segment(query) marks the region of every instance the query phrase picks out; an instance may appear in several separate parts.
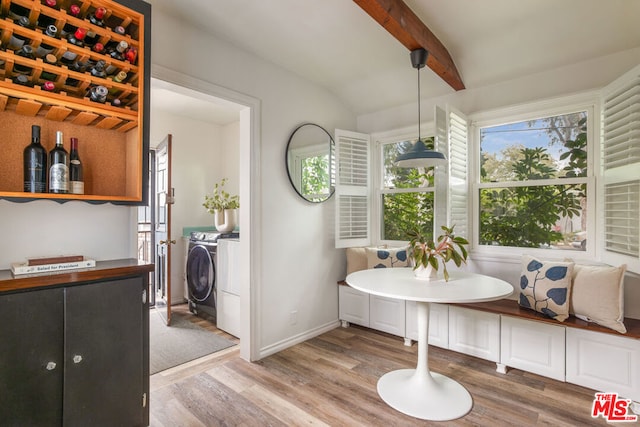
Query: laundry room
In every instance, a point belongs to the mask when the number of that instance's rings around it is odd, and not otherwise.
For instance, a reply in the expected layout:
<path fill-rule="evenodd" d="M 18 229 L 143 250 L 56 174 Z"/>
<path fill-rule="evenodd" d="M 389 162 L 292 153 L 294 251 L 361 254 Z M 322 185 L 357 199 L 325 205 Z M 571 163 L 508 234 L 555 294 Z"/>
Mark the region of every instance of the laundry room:
<path fill-rule="evenodd" d="M 197 316 L 225 332 L 239 339 L 240 305 L 238 269 L 240 231 L 238 226 L 240 166 L 240 111 L 246 107 L 208 94 L 152 77 L 151 96 L 150 142 L 152 152 L 149 207 L 140 209 L 138 224 L 139 258 L 147 258 L 157 266 L 150 287 L 151 301 L 165 323 L 170 326 L 181 316 Z M 234 210 L 230 217 L 217 219 L 205 203 L 217 190 L 234 199 Z"/>

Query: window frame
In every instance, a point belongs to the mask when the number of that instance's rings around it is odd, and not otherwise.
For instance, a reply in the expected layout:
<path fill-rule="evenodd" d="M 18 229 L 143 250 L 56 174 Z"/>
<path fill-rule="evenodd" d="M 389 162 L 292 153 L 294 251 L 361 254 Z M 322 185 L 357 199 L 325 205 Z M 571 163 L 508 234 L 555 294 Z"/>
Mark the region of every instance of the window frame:
<path fill-rule="evenodd" d="M 389 194 L 421 192 L 434 192 L 434 208 L 436 203 L 435 197 L 436 189 L 435 185 L 423 191 L 414 189 L 384 189 L 384 157 L 382 153 L 382 149 L 383 145 L 409 140 L 417 140 L 417 126 L 413 126 L 380 133 L 374 133 L 371 135 L 373 147 L 372 158 L 372 179 L 371 223 L 372 231 L 372 244 L 375 246 L 382 246 L 386 245 L 390 247 L 402 246 L 408 244 L 409 240 L 392 240 L 382 239 L 383 229 L 383 217 L 384 219 L 382 199 L 383 194 Z M 424 122 L 420 124 L 420 133 L 422 138 L 436 137 L 435 132 L 435 125 L 433 121 L 428 122 Z"/>
<path fill-rule="evenodd" d="M 577 260 L 596 259 L 599 254 L 600 239 L 596 198 L 597 196 L 596 181 L 598 174 L 600 138 L 596 130 L 600 129 L 599 93 L 594 91 L 582 94 L 529 103 L 470 115 L 469 150 L 470 161 L 469 168 L 470 174 L 469 178 L 471 211 L 470 256 L 476 260 L 499 261 L 508 258 L 515 261 L 525 254 L 548 258 L 569 258 Z M 556 250 L 507 246 L 479 245 L 480 213 L 480 200 L 479 193 L 481 188 L 525 186 L 510 182 L 490 183 L 480 183 L 480 130 L 484 128 L 573 113 L 587 111 L 587 176 L 584 180 L 587 186 L 587 233 L 589 237 L 585 251 Z M 560 179 L 535 181 L 535 185 L 548 184 L 560 185 L 575 182 L 574 178 L 558 178 Z M 576 180 L 582 181 L 583 177 Z"/>

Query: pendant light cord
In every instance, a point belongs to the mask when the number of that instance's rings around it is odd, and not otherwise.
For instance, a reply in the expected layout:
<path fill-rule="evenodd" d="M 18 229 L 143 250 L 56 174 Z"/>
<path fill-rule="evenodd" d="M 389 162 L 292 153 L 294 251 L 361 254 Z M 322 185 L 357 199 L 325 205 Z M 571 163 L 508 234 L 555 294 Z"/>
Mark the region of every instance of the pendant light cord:
<path fill-rule="evenodd" d="M 418 79 L 417 78 L 418 82 L 417 84 L 418 88 L 418 141 L 421 141 L 421 111 L 420 84 L 420 67 L 417 67 Z"/>

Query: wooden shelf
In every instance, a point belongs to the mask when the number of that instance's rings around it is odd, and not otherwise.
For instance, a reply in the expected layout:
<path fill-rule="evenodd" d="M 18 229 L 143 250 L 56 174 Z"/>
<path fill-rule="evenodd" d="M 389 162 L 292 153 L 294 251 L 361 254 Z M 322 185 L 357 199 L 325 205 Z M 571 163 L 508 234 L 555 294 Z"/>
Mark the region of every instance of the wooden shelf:
<path fill-rule="evenodd" d="M 80 14 L 76 18 L 66 12 L 71 2 L 67 0 L 58 0 L 59 9 L 53 9 L 36 0 L 0 0 L 0 25 L 2 48 L 7 47 L 14 33 L 27 39 L 26 43 L 36 49 L 42 44 L 48 45 L 58 60 L 67 52 L 75 53 L 78 61 L 84 63 L 101 61 L 127 73 L 127 79 L 122 83 L 94 76 L 89 72 L 77 72 L 64 65 L 46 63 L 40 58 L 25 58 L 8 49 L 0 51 L 0 104 L 0 140 L 10 141 L 3 155 L 3 167 L 0 171 L 0 198 L 14 201 L 48 199 L 60 202 L 75 200 L 137 204 L 146 203 L 147 192 L 148 144 L 148 118 L 144 110 L 148 108 L 149 94 L 144 91 L 149 85 L 149 52 L 145 48 L 150 36 L 150 6 L 142 1 L 123 0 L 123 4 L 109 0 L 74 0 L 80 7 Z M 22 152 L 31 140 L 31 125 L 39 125 L 42 130 L 41 142 L 47 151 L 53 149 L 55 132 L 62 130 L 67 151 L 70 137 L 78 137 L 80 156 L 85 168 L 85 195 L 62 195 L 23 192 Z M 54 21 L 59 33 L 67 25 L 84 28 L 96 34 L 99 42 L 106 44 L 124 40 L 138 50 L 137 63 L 131 64 L 94 51 L 87 47 L 78 47 L 62 39 L 47 36 L 34 24 L 44 16 Z M 90 101 L 87 90 L 96 85 L 107 87 L 110 100 L 117 97 L 121 102 L 120 106 Z M 11 19 L 9 13 L 12 5 L 23 7 L 28 13 L 31 29 L 20 26 Z M 104 7 L 107 11 L 104 18 L 105 26 L 101 27 L 90 23 L 87 16 L 98 7 Z M 30 86 L 16 84 L 13 80 L 17 74 L 15 66 L 29 67 Z M 51 92 L 42 89 L 43 73 L 55 84 L 55 91 Z M 124 36 L 113 31 L 116 25 L 124 26 L 128 32 Z"/>

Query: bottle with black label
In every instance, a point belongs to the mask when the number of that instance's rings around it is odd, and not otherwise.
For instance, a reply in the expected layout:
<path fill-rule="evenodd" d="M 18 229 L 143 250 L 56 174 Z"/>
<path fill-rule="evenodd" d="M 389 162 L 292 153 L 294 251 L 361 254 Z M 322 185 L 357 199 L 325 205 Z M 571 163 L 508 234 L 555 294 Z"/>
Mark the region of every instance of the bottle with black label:
<path fill-rule="evenodd" d="M 49 193 L 68 193 L 69 165 L 67 152 L 63 146 L 63 133 L 60 131 L 56 131 L 56 146 L 49 152 Z"/>
<path fill-rule="evenodd" d="M 69 170 L 69 192 L 73 194 L 84 194 L 83 165 L 79 157 L 78 148 L 78 138 L 70 138 L 71 146 Z"/>
<path fill-rule="evenodd" d="M 41 193 L 46 192 L 47 160 L 46 150 L 41 146 L 40 139 L 41 128 L 37 125 L 32 125 L 32 131 L 31 144 L 26 147 L 24 151 L 23 161 L 24 171 L 24 192 Z"/>

